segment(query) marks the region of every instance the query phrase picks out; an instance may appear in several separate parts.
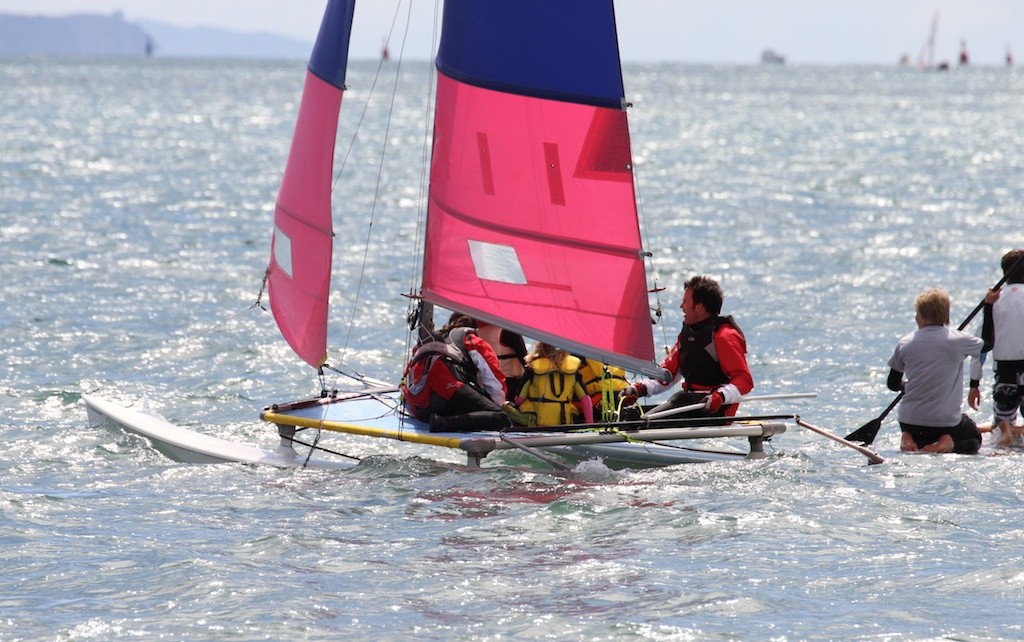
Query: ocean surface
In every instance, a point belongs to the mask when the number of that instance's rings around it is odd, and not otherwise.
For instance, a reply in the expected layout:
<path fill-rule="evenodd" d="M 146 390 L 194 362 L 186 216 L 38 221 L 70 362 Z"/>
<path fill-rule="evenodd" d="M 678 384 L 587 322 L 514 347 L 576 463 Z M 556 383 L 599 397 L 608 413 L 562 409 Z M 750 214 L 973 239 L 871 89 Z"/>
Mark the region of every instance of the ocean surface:
<path fill-rule="evenodd" d="M 856 452 L 796 426 L 773 440 L 769 459 L 618 472 L 591 461 L 562 476 L 524 455 L 494 455 L 480 471 L 468 471 L 458 453 L 406 444 L 328 435 L 332 446 L 362 460 L 350 470 L 335 472 L 173 463 L 138 438 L 89 423 L 81 397 L 89 392 L 141 407 L 202 432 L 272 447 L 275 432 L 257 420 L 261 407 L 318 392 L 315 374 L 289 351 L 257 299 L 269 252 L 271 214 L 297 111 L 304 62 L 0 60 L 0 427 L 0 639 L 617 640 L 1024 640 L 1024 455 L 986 446 L 980 456 L 901 455 L 894 412 L 874 444 L 889 461 L 872 467 Z M 999 257 L 1024 241 L 1024 72 L 996 67 L 929 73 L 894 67 L 629 65 L 624 69 L 644 224 L 665 315 L 655 332 L 659 352 L 678 332 L 681 283 L 698 272 L 717 277 L 748 339 L 757 394 L 815 392 L 817 398 L 758 405 L 762 412 L 790 411 L 841 436 L 877 416 L 894 397 L 885 387 L 887 360 L 898 338 L 914 329 L 913 299 L 923 288 L 940 287 L 952 294 L 955 326 L 1000 277 Z M 350 73 L 338 148 L 335 278 L 331 362 L 382 380 L 397 381 L 404 361 L 406 293 L 415 279 L 416 216 L 422 199 L 426 85 L 393 90 L 385 76 L 363 115 L 377 64 L 365 62 Z M 389 161 L 378 175 L 381 133 L 387 132 Z M 423 78 L 426 63 L 406 65 L 402 73 Z M 395 94 L 390 124 L 376 113 Z"/>

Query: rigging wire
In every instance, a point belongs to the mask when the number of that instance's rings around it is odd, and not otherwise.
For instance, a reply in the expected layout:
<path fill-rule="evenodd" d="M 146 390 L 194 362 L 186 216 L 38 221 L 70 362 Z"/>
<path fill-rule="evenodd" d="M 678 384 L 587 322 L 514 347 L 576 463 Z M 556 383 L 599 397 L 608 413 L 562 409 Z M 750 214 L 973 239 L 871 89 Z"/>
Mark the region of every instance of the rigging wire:
<path fill-rule="evenodd" d="M 427 75 L 427 90 L 424 102 L 424 126 L 421 150 L 420 177 L 417 199 L 417 214 L 414 238 L 414 257 L 408 278 L 409 306 L 407 310 L 407 318 L 410 322 L 406 326 L 404 353 L 404 361 L 408 363 L 415 345 L 413 337 L 415 332 L 418 340 L 418 332 L 415 326 L 422 324 L 421 315 L 424 311 L 421 300 L 416 297 L 423 263 L 423 248 L 425 248 L 425 226 L 426 212 L 429 207 L 429 176 L 432 147 L 433 112 L 435 84 L 435 65 L 429 63 Z M 433 24 L 430 50 L 432 54 L 437 51 L 437 39 L 440 10 L 440 0 L 434 2 Z M 405 426 L 405 414 L 399 414 L 400 425 Z M 433 327 L 433 318 L 428 320 L 428 327 Z M 433 308 L 429 307 L 426 312 L 433 316 Z"/>
<path fill-rule="evenodd" d="M 304 446 L 310 449 L 304 462 L 303 467 L 307 466 L 314 451 L 319 451 L 355 461 L 362 461 L 361 457 L 351 455 L 323 447 L 318 445 L 321 431 L 318 430 L 315 439 L 313 443 L 306 442 L 292 437 L 287 438 L 290 443 Z"/>
<path fill-rule="evenodd" d="M 642 254 L 652 280 L 652 287 L 649 292 L 654 294 L 655 300 L 655 306 L 652 310 L 655 317 L 651 322 L 659 326 L 663 337 L 662 341 L 667 351 L 671 345 L 668 340 L 666 325 L 663 321 L 660 293 L 662 289 L 659 285 L 658 271 L 653 260 L 653 255 L 649 249 Z M 631 148 L 632 169 L 635 199 L 640 227 L 642 243 L 642 248 L 651 248 L 650 235 L 647 225 L 639 169 Z M 630 102 L 625 102 L 624 107 L 628 114 L 628 109 L 634 105 Z"/>
<path fill-rule="evenodd" d="M 350 342 L 356 314 L 359 308 L 363 284 L 369 253 L 370 242 L 380 197 L 384 163 L 395 105 L 395 100 L 403 57 L 402 53 L 406 43 L 411 20 L 411 2 L 410 2 L 401 46 L 388 105 L 384 136 L 380 151 L 377 176 L 364 245 L 362 259 L 358 275 L 345 339 L 343 343 L 339 361 L 343 363 Z M 382 55 L 363 113 L 364 117 L 374 90 L 382 72 L 384 60 Z M 387 41 L 385 46 L 389 44 L 397 22 L 402 2 L 398 2 Z M 352 141 L 354 145 L 356 136 L 354 132 Z M 362 117 L 359 122 L 361 126 Z"/>
<path fill-rule="evenodd" d="M 418 314 L 415 309 L 419 304 L 415 297 L 422 268 L 423 255 L 421 249 L 425 247 L 425 225 L 426 211 L 429 206 L 428 194 L 429 186 L 429 174 L 431 151 L 431 133 L 433 125 L 433 99 L 435 87 L 435 67 L 432 63 L 428 68 L 427 92 L 424 103 L 424 126 L 421 153 L 420 178 L 418 197 L 416 229 L 414 239 L 414 259 L 408 278 L 410 304 L 407 317 L 411 319 Z M 438 22 L 440 13 L 440 1 L 435 1 L 434 9 L 431 47 L 430 51 L 434 53 L 437 49 Z M 413 339 L 414 327 L 407 327 L 405 343 L 405 353 L 406 361 L 410 357 L 414 342 Z"/>

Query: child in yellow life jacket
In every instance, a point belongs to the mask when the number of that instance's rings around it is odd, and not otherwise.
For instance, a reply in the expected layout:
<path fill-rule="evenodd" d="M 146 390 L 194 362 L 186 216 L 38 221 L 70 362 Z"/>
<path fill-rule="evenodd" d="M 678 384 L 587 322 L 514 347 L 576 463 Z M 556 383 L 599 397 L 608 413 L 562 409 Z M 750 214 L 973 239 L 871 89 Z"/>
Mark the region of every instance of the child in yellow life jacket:
<path fill-rule="evenodd" d="M 615 421 L 619 419 L 617 415 L 617 393 L 631 385 L 627 379 L 625 370 L 616 366 L 610 366 L 594 359 L 584 358 L 579 370 L 584 388 L 591 399 L 595 410 L 600 410 L 601 421 Z"/>
<path fill-rule="evenodd" d="M 581 414 L 586 423 L 593 423 L 593 409 L 591 400 L 582 384 L 579 371 L 582 364 L 580 359 L 559 348 L 538 342 L 532 353 L 526 357 L 527 367 L 520 392 L 515 399 L 518 411 L 508 412 L 515 422 L 529 426 L 552 426 L 573 423 Z"/>

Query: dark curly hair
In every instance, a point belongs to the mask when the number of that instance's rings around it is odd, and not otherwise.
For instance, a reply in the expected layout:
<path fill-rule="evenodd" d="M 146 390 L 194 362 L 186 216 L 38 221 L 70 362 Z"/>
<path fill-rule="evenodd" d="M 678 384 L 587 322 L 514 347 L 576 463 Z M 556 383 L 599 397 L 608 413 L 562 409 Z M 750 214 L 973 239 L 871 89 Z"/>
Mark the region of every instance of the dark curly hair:
<path fill-rule="evenodd" d="M 1024 253 L 1024 249 L 1016 249 L 1008 252 L 1002 257 L 1001 266 L 1003 272 L 1007 277 L 1006 281 L 1010 283 L 1024 283 L 1024 264 L 1017 265 L 1011 275 L 1010 271 Z"/>
<path fill-rule="evenodd" d="M 701 304 L 708 313 L 716 316 L 720 314 L 723 303 L 724 297 L 722 290 L 718 283 L 713 279 L 707 276 L 697 275 L 685 282 L 684 288 L 692 291 L 692 299 L 695 304 Z"/>

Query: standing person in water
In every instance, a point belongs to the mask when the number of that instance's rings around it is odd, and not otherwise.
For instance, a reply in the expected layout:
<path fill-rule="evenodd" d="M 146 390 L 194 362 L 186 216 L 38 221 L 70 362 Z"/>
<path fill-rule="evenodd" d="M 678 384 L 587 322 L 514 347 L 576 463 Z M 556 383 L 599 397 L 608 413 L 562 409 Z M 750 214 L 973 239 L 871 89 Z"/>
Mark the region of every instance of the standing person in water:
<path fill-rule="evenodd" d="M 1017 249 L 1006 253 L 1001 260 L 1001 267 L 1006 278 L 1005 284 L 1001 289 L 988 291 L 985 295 L 981 336 L 984 342 L 983 352 L 990 351 L 994 362 L 995 380 L 992 393 L 994 421 L 993 429 L 999 430 L 998 445 L 1007 447 L 1021 438 L 1022 427 L 1016 425 L 1018 410 L 1024 409 L 1024 261 L 1024 249 Z M 971 407 L 977 409 L 980 403 L 980 386 L 983 373 L 981 359 L 974 359 L 971 366 L 971 387 L 968 400 Z"/>

